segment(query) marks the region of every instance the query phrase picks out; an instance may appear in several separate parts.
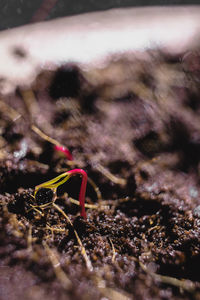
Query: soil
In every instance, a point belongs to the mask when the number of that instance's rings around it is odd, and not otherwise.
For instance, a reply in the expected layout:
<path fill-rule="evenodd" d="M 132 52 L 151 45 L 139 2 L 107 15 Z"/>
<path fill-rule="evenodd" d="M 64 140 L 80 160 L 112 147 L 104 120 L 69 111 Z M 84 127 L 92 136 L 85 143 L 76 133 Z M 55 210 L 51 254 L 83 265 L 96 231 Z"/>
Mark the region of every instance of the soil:
<path fill-rule="evenodd" d="M 186 56 L 182 59 L 158 53 L 151 53 L 151 60 L 147 63 L 141 60 L 130 61 L 122 59 L 102 69 L 87 73 L 72 65 L 66 65 L 54 72 L 46 71 L 39 75 L 31 89 L 19 88 L 15 94 L 3 97 L 0 103 L 1 110 L 0 115 L 0 255 L 0 300 L 28 299 L 117 299 L 200 299 L 200 272 L 198 266 L 200 262 L 200 117 L 200 56 L 198 52 Z M 34 198 L 34 190 L 35 186 L 53 178 L 66 171 L 75 168 L 83 168 L 87 173 L 89 178 L 86 194 L 86 205 L 87 219 L 80 218 L 80 208 L 77 201 L 81 182 L 79 176 L 70 178 L 67 182 L 58 188 L 57 197 L 53 203 L 51 190 L 43 190 Z M 53 143 L 56 141 L 67 147 L 72 153 L 74 160 L 70 162 L 61 152 L 55 151 Z M 51 202 L 47 207 L 41 205 Z"/>

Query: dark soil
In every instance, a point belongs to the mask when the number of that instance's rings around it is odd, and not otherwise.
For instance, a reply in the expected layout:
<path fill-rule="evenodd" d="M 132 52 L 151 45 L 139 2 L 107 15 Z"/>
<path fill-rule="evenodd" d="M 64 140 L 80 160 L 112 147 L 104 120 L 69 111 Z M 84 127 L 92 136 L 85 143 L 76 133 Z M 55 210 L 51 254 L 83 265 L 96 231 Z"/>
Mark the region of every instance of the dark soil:
<path fill-rule="evenodd" d="M 63 67 L 55 72 L 45 71 L 38 77 L 31 90 L 18 89 L 15 94 L 1 99 L 0 126 L 1 134 L 0 143 L 0 300 L 28 299 L 156 299 L 200 299 L 200 177 L 200 69 L 192 67 L 191 59 L 182 61 L 180 57 L 169 57 L 160 53 L 152 53 L 150 62 L 121 60 L 111 64 L 106 68 L 88 73 L 84 73 L 72 65 Z M 87 221 L 80 217 L 80 208 L 74 199 L 78 199 L 81 181 L 79 177 L 73 177 L 58 189 L 56 203 L 44 208 L 40 206 L 52 200 L 52 190 L 40 190 L 36 198 L 33 197 L 35 186 L 73 168 L 83 168 L 98 188 L 88 182 L 86 195 L 87 209 Z M 73 153 L 74 161 L 67 161 L 64 155 L 54 150 L 54 145 L 35 131 L 33 125 L 50 137 L 67 147 Z M 71 224 L 57 208 L 60 207 L 70 219 Z M 196 52 L 195 61 L 200 57 Z"/>

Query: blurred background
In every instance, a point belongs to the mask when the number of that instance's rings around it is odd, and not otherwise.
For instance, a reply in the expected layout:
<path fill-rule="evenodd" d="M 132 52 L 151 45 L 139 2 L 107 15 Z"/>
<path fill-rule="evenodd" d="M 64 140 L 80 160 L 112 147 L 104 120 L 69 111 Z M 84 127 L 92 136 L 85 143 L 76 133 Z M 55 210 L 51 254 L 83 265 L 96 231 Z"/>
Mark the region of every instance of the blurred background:
<path fill-rule="evenodd" d="M 78 14 L 87 12 L 103 10 L 120 7 L 139 6 L 162 5 L 185 5 L 200 4 L 200 0 L 148 0 L 82 0 L 33 0 L 0 0 L 0 30 L 2 30 L 26 24 L 43 20 L 54 19 L 54 18 Z"/>

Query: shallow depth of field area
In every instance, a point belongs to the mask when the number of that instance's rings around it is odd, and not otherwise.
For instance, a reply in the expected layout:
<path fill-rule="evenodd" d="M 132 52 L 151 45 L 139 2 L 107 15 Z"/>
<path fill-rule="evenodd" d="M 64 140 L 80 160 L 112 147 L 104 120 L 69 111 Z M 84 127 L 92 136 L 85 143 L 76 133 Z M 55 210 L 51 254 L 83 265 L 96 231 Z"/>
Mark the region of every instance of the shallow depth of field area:
<path fill-rule="evenodd" d="M 132 61 L 120 60 L 100 70 L 84 73 L 74 66 L 64 66 L 55 72 L 46 71 L 39 75 L 32 87 L 28 89 L 18 88 L 14 94 L 0 98 L 0 299 L 8 299 L 73 299 L 199 299 L 200 295 L 200 139 L 200 69 L 191 67 L 177 57 L 169 57 L 161 53 L 152 53 L 152 59 L 147 63 L 141 60 Z M 72 169 L 83 169 L 88 175 L 85 206 L 87 218 L 82 218 L 78 199 L 81 185 L 81 175 L 74 176 L 58 187 L 54 196 L 51 189 L 42 189 L 36 198 L 34 191 L 35 187 Z M 55 145 L 62 145 L 72 154 L 72 159 L 62 152 L 56 150 Z M 200 57 L 195 53 L 195 62 Z"/>

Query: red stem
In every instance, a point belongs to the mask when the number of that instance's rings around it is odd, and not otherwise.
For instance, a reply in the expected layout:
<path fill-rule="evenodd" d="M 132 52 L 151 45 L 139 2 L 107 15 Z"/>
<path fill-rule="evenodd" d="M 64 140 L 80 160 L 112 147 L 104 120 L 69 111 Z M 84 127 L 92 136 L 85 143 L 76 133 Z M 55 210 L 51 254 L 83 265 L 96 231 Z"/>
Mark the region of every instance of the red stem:
<path fill-rule="evenodd" d="M 56 151 L 60 151 L 63 152 L 68 160 L 73 160 L 73 157 L 71 153 L 67 148 L 63 146 L 55 145 L 55 149 Z"/>
<path fill-rule="evenodd" d="M 73 175 L 80 174 L 82 176 L 82 180 L 79 196 L 79 200 L 81 208 L 81 213 L 80 213 L 82 217 L 86 219 L 85 204 L 85 195 L 87 183 L 87 173 L 82 169 L 74 169 L 69 171 L 66 173 Z"/>

